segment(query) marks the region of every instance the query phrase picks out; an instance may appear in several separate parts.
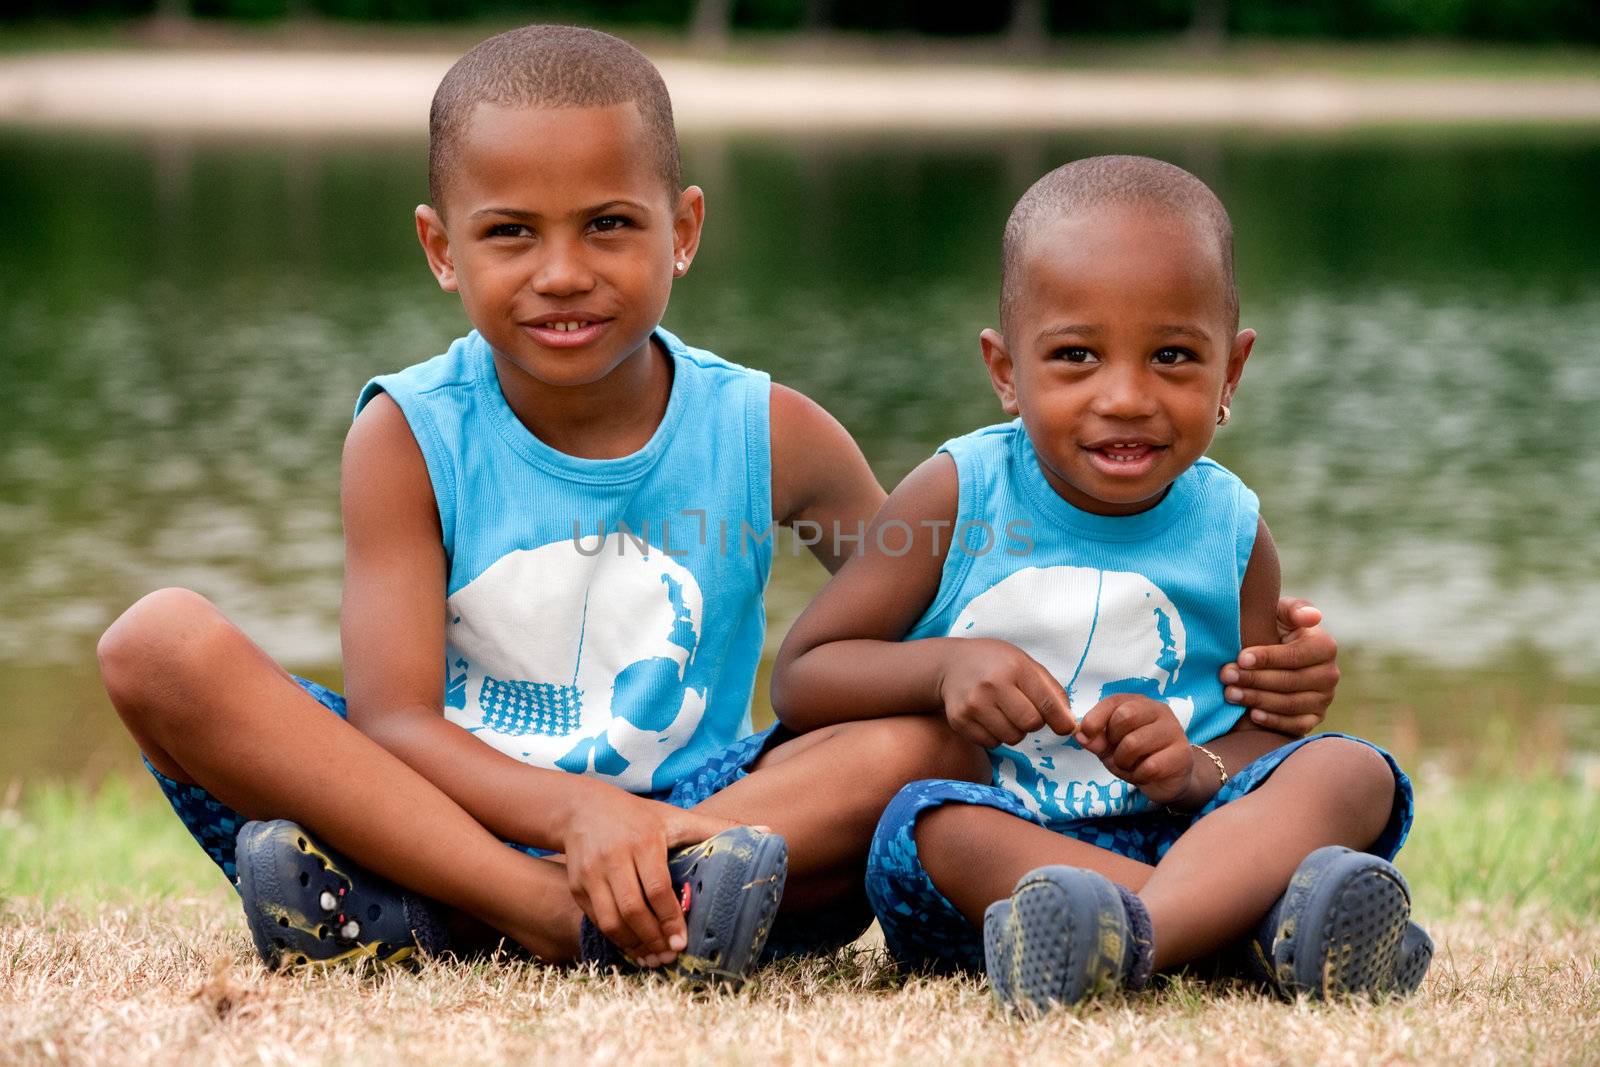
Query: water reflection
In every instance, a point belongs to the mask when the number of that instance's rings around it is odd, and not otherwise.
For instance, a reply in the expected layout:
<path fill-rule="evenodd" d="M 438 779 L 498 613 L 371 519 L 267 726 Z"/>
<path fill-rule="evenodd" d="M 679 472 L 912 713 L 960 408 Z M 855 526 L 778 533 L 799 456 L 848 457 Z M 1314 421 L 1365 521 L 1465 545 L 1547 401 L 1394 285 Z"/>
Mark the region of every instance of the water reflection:
<path fill-rule="evenodd" d="M 1584 133 L 1360 139 L 1194 138 L 1143 132 L 944 141 L 920 139 L 715 140 L 687 145 L 688 172 L 709 190 L 707 243 L 666 320 L 691 341 L 761 367 L 821 400 L 855 432 L 881 477 L 894 481 L 945 438 L 998 417 L 976 355 L 976 332 L 992 321 L 999 228 L 1015 195 L 1054 161 L 1102 151 L 1138 151 L 1174 159 L 1210 179 L 1234 211 L 1246 321 L 1262 333 L 1230 426 L 1214 451 L 1257 489 L 1284 556 L 1286 583 L 1328 607 L 1346 644 L 1366 649 L 1380 679 L 1455 666 L 1572 681 L 1547 698 L 1589 722 L 1600 650 L 1600 419 L 1600 261 L 1592 252 L 1600 227 L 1600 139 Z M 463 326 L 457 304 L 431 286 L 407 222 L 424 185 L 419 145 L 125 141 L 0 134 L 7 239 L 0 246 L 0 569 L 0 702 L 17 755 L 0 758 L 0 779 L 27 765 L 73 770 L 85 757 L 64 726 L 106 737 L 89 661 L 94 636 L 127 602 L 158 584 L 200 588 L 291 665 L 336 664 L 340 558 L 336 459 L 356 390 L 367 377 L 436 352 Z M 816 567 L 785 560 L 771 597 L 777 635 L 820 578 Z"/>

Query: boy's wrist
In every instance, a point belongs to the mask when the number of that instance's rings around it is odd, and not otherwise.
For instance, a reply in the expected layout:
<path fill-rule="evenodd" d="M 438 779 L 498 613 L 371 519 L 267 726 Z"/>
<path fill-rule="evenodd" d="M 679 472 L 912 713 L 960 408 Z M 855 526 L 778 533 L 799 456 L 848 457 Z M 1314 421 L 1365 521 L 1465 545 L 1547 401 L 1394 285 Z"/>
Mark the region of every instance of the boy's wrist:
<path fill-rule="evenodd" d="M 1192 814 L 1215 797 L 1227 780 L 1228 774 L 1220 758 L 1210 750 L 1201 745 L 1190 743 L 1188 749 L 1191 761 L 1188 781 L 1182 793 L 1167 804 L 1167 809 L 1176 814 Z"/>

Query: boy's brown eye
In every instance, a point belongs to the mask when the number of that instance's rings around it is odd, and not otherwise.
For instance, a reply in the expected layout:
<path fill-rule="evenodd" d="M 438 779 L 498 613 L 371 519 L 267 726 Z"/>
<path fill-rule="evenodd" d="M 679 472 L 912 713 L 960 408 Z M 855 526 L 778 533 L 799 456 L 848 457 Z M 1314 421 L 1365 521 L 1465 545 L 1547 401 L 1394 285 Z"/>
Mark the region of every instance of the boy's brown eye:
<path fill-rule="evenodd" d="M 1097 358 L 1092 351 L 1086 348 L 1075 346 L 1056 349 L 1052 354 L 1053 358 L 1067 362 L 1081 364 L 1095 362 Z"/>
<path fill-rule="evenodd" d="M 514 237 L 523 236 L 529 233 L 527 227 L 521 224 L 509 223 L 501 223 L 491 227 L 488 232 L 489 237 Z"/>
<path fill-rule="evenodd" d="M 1157 351 L 1152 358 L 1157 365 L 1172 366 L 1194 361 L 1198 358 L 1192 351 L 1182 348 L 1172 348 L 1168 347 Z"/>
<path fill-rule="evenodd" d="M 612 232 L 630 225 L 632 220 L 616 215 L 599 216 L 591 222 L 592 227 L 600 232 Z"/>

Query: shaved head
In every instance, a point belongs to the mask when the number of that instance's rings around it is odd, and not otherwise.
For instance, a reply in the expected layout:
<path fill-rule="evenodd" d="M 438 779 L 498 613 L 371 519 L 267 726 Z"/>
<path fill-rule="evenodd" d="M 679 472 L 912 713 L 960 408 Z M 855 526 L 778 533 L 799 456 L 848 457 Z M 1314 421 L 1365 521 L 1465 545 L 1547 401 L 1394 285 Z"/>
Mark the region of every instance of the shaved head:
<path fill-rule="evenodd" d="M 1024 193 L 1009 216 L 1004 233 L 1000 309 L 1002 329 L 1006 329 L 1023 289 L 1026 257 L 1036 236 L 1056 221 L 1105 205 L 1134 205 L 1161 210 L 1188 220 L 1202 232 L 1216 236 L 1228 311 L 1233 328 L 1237 327 L 1239 308 L 1233 268 L 1233 242 L 1231 221 L 1219 199 L 1200 179 L 1179 167 L 1151 158 L 1135 156 L 1098 156 L 1068 163 L 1046 174 Z"/>
<path fill-rule="evenodd" d="M 670 99 L 660 73 L 642 53 L 619 38 L 597 31 L 571 26 L 532 25 L 503 33 L 480 43 L 449 68 L 435 93 L 430 112 L 429 189 L 433 206 L 443 212 L 443 198 L 469 119 L 480 104 L 517 108 L 569 108 L 604 107 L 631 102 L 638 108 L 646 134 L 638 149 L 648 156 L 674 199 L 681 189 L 681 164 Z"/>

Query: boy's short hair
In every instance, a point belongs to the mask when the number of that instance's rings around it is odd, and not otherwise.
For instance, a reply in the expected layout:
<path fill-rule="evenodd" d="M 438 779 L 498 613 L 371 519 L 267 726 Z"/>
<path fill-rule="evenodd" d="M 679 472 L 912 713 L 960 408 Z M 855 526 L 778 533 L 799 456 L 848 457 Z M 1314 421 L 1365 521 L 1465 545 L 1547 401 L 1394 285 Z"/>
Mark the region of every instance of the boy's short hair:
<path fill-rule="evenodd" d="M 494 36 L 473 47 L 448 70 L 437 89 L 430 108 L 429 188 L 432 204 L 442 211 L 443 196 L 458 142 L 475 108 L 483 102 L 502 107 L 602 107 L 634 101 L 645 123 L 648 151 L 673 197 L 681 189 L 681 163 L 670 98 L 660 72 L 640 51 L 617 37 L 591 29 L 557 25 L 530 25 Z"/>
<path fill-rule="evenodd" d="M 1003 328 L 1008 321 L 1020 293 L 1024 252 L 1032 236 L 1044 224 L 1102 204 L 1145 204 L 1184 216 L 1217 236 L 1231 323 L 1237 328 L 1239 304 L 1234 274 L 1232 223 L 1222 203 L 1204 182 L 1180 167 L 1149 157 L 1116 155 L 1087 158 L 1062 165 L 1038 180 L 1015 204 L 1004 229 L 1000 313 Z"/>

